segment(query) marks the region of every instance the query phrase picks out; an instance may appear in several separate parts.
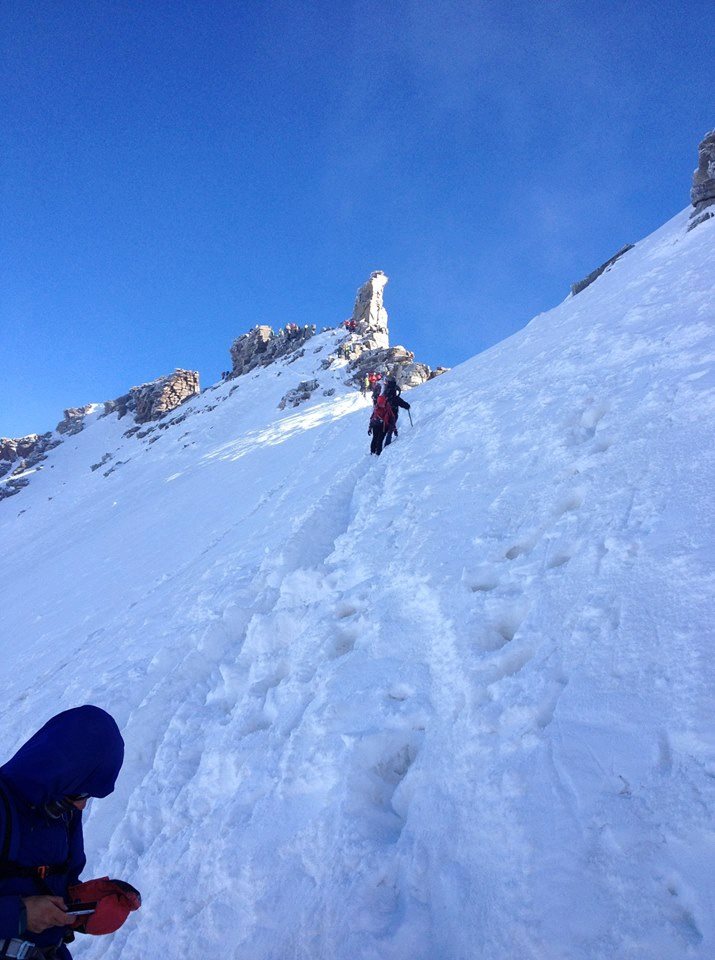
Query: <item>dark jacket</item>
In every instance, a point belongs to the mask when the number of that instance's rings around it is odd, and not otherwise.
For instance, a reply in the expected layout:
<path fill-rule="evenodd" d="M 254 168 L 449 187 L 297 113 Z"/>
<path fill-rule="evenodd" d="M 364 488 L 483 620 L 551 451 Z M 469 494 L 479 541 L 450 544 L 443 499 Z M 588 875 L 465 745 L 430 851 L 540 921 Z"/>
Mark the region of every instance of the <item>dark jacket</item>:
<path fill-rule="evenodd" d="M 410 404 L 403 400 L 400 395 L 399 388 L 395 390 L 391 390 L 388 388 L 385 395 L 392 408 L 396 421 L 399 415 L 399 408 L 401 407 L 408 410 L 410 409 Z"/>
<path fill-rule="evenodd" d="M 21 929 L 23 912 L 21 897 L 51 893 L 66 898 L 68 885 L 76 883 L 85 864 L 81 811 L 74 809 L 55 820 L 45 811 L 45 803 L 65 797 L 86 793 L 93 797 L 104 797 L 112 792 L 123 761 L 124 744 L 116 723 L 109 714 L 97 707 L 88 705 L 68 710 L 53 717 L 19 749 L 12 759 L 0 768 L 0 845 L 8 850 L 4 862 L 3 873 L 8 872 L 7 860 L 26 867 L 66 864 L 66 872 L 49 874 L 40 882 L 32 877 L 0 876 L 0 938 L 20 936 L 41 946 L 58 944 L 66 928 L 56 926 L 36 935 Z M 61 958 L 70 957 L 64 946 L 56 955 Z"/>

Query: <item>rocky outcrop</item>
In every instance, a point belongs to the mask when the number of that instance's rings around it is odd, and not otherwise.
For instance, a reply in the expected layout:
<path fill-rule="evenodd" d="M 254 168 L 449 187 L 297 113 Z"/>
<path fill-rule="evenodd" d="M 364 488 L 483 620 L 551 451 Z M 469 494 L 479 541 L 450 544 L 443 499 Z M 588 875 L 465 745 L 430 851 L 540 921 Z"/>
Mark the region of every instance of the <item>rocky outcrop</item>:
<path fill-rule="evenodd" d="M 28 475 L 47 458 L 47 453 L 68 437 L 78 434 L 84 428 L 86 416 L 97 408 L 93 403 L 85 406 L 65 409 L 63 420 L 57 425 L 56 432 L 39 435 L 32 434 L 18 439 L 0 438 L 0 479 L 0 500 L 19 492 L 29 481 Z M 197 372 L 178 369 L 172 374 L 133 388 L 127 394 L 104 404 L 103 416 L 116 412 L 120 418 L 131 412 L 137 424 L 157 420 L 199 392 L 199 376 Z M 96 470 L 112 457 L 106 453 L 98 464 L 92 465 L 91 469 Z"/>
<path fill-rule="evenodd" d="M 384 304 L 384 289 L 389 279 L 383 271 L 374 271 L 357 292 L 352 316 L 346 323 L 355 326 L 355 335 L 365 344 L 364 349 L 380 349 L 389 347 L 388 322 L 388 316 Z"/>
<path fill-rule="evenodd" d="M 278 405 L 278 409 L 282 410 L 289 405 L 296 407 L 310 398 L 313 392 L 318 389 L 320 383 L 315 379 L 307 381 L 301 381 L 297 387 L 290 390 L 284 395 Z"/>
<path fill-rule="evenodd" d="M 315 325 L 298 326 L 294 324 L 288 324 L 276 333 L 268 325 L 255 326 L 252 330 L 236 339 L 231 346 L 232 369 L 229 373 L 229 378 L 237 377 L 247 373 L 260 366 L 266 366 L 281 357 L 293 353 L 316 333 Z"/>
<path fill-rule="evenodd" d="M 91 404 L 77 408 L 69 408 L 64 411 L 64 418 L 57 426 L 56 431 L 60 436 L 50 432 L 41 435 L 31 434 L 21 438 L 0 438 L 0 478 L 7 477 L 0 485 L 0 501 L 17 493 L 29 483 L 29 474 L 41 468 L 42 462 L 46 460 L 48 453 L 62 442 L 63 436 L 75 435 L 83 429 L 85 416 L 94 408 Z"/>
<path fill-rule="evenodd" d="M 623 247 L 615 254 L 591 273 L 587 277 L 571 286 L 571 294 L 574 296 L 581 292 L 590 285 L 627 252 L 633 248 L 634 244 L 628 244 Z"/>
<path fill-rule="evenodd" d="M 112 401 L 105 403 L 104 415 L 116 412 L 120 418 L 131 412 L 136 423 L 141 424 L 158 419 L 174 409 L 191 397 L 197 395 L 200 391 L 198 372 L 178 369 L 171 374 L 132 388 L 128 393 Z"/>
<path fill-rule="evenodd" d="M 344 324 L 347 334 L 337 349 L 337 360 L 347 360 L 347 383 L 357 387 L 361 386 L 367 374 L 374 373 L 394 377 L 401 388 L 414 387 L 431 378 L 431 371 L 427 365 L 415 361 L 413 353 L 400 345 L 390 347 L 389 342 L 388 315 L 384 305 L 384 289 L 389 279 L 383 271 L 375 271 L 358 290 L 352 316 Z M 327 361 L 326 366 L 331 363 L 332 359 Z"/>
<path fill-rule="evenodd" d="M 30 481 L 24 474 L 37 468 L 47 457 L 48 452 L 59 444 L 60 440 L 49 432 L 42 435 L 31 434 L 21 438 L 0 438 L 0 478 L 8 477 L 0 485 L 0 501 L 19 492 Z"/>
<path fill-rule="evenodd" d="M 191 397 L 200 394 L 199 375 L 197 371 L 178 369 L 172 374 L 158 379 L 152 382 L 133 389 L 136 399 L 135 422 L 144 423 L 158 419 L 179 406 Z"/>
<path fill-rule="evenodd" d="M 693 175 L 691 194 L 691 200 L 693 207 L 691 214 L 691 222 L 688 229 L 692 229 L 709 218 L 715 217 L 715 129 L 707 134 L 699 145 L 698 166 Z"/>
<path fill-rule="evenodd" d="M 0 501 L 8 498 L 20 492 L 20 490 L 29 484 L 29 478 L 25 477 L 19 477 L 15 479 L 11 478 L 2 484 L 0 486 Z"/>
<path fill-rule="evenodd" d="M 414 353 L 399 345 L 383 349 L 367 351 L 350 364 L 350 377 L 348 382 L 357 387 L 362 386 L 365 377 L 372 373 L 379 373 L 384 378 L 393 377 L 401 389 L 415 387 L 431 378 L 431 372 L 428 365 L 414 361 Z"/>
<path fill-rule="evenodd" d="M 64 416 L 63 420 L 59 422 L 56 428 L 58 433 L 66 435 L 75 435 L 80 432 L 84 427 L 84 420 L 87 414 L 95 407 L 92 403 L 84 406 L 76 408 L 69 408 L 64 411 Z"/>
<path fill-rule="evenodd" d="M 51 434 L 39 435 L 31 434 L 20 438 L 0 438 L 0 476 L 7 472 L 8 466 L 18 459 L 30 458 L 47 437 L 51 437 Z"/>
<path fill-rule="evenodd" d="M 238 376 L 249 372 L 261 363 L 267 353 L 269 344 L 275 336 L 271 326 L 256 326 L 252 330 L 236 339 L 230 347 L 232 362 L 231 376 Z"/>

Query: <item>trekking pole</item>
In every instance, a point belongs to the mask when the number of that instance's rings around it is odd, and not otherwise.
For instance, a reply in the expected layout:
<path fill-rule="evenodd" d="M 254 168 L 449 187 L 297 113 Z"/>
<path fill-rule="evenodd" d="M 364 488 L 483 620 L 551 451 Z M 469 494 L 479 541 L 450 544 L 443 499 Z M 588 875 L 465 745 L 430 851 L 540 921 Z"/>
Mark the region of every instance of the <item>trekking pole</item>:
<path fill-rule="evenodd" d="M 411 415 L 411 411 L 412 410 L 408 409 L 408 415 L 412 427 L 414 426 Z"/>

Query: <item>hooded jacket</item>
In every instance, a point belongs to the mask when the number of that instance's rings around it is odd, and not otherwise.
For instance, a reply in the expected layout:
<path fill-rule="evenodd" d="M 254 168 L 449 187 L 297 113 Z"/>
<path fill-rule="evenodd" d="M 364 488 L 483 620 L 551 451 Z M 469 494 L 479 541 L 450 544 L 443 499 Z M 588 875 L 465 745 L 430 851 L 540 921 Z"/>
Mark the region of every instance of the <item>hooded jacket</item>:
<path fill-rule="evenodd" d="M 410 404 L 402 399 L 400 395 L 401 391 L 394 380 L 388 380 L 385 385 L 383 392 L 387 399 L 393 411 L 396 424 L 399 414 L 399 407 L 410 410 Z"/>
<path fill-rule="evenodd" d="M 53 717 L 22 746 L 12 758 L 0 768 L 0 846 L 9 850 L 5 859 L 26 867 L 65 864 L 66 872 L 48 874 L 41 882 L 32 877 L 0 876 L 0 938 L 20 936 L 41 946 L 59 944 L 66 928 L 56 926 L 36 935 L 22 929 L 24 913 L 21 897 L 50 893 L 66 898 L 68 885 L 76 883 L 85 864 L 81 811 L 75 808 L 58 818 L 51 817 L 44 807 L 47 803 L 83 793 L 93 797 L 105 797 L 112 792 L 123 761 L 124 743 L 116 723 L 110 715 L 96 706 L 86 705 L 65 711 Z M 57 957 L 70 957 L 65 947 L 58 951 Z"/>

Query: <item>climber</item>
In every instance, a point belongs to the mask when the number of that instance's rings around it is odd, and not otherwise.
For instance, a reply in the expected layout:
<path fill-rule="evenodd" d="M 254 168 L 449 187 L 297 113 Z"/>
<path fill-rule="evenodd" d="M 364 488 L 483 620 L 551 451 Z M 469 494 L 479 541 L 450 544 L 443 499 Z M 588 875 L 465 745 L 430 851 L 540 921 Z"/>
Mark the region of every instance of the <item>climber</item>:
<path fill-rule="evenodd" d="M 390 405 L 385 396 L 379 395 L 375 403 L 369 423 L 368 434 L 372 436 L 370 453 L 379 456 L 382 451 L 384 438 L 393 432 L 397 435 L 395 424 L 394 414 Z"/>
<path fill-rule="evenodd" d="M 401 398 L 401 391 L 394 377 L 387 379 L 384 390 L 384 394 L 394 414 L 394 427 L 386 435 L 384 443 L 386 446 L 391 444 L 393 432 L 397 437 L 397 423 L 400 407 L 410 411 L 410 404 Z"/>
<path fill-rule="evenodd" d="M 371 388 L 373 403 L 376 403 L 378 398 L 381 394 L 383 385 L 382 376 L 379 372 L 371 374 L 372 383 Z"/>
<path fill-rule="evenodd" d="M 361 392 L 363 396 L 366 396 L 370 389 L 371 384 L 370 383 L 370 377 L 366 373 L 361 382 Z"/>
<path fill-rule="evenodd" d="M 112 792 L 123 761 L 124 743 L 114 718 L 97 706 L 87 705 L 56 714 L 0 768 L 0 957 L 26 957 L 30 960 L 71 960 L 66 944 L 74 939 L 74 931 L 93 934 L 114 932 L 141 903 L 139 892 L 126 883 L 105 878 L 81 883 L 78 878 L 86 863 L 83 840 L 82 813 L 90 797 L 105 797 Z M 81 915 L 72 915 L 72 903 L 82 901 L 87 910 Z"/>

